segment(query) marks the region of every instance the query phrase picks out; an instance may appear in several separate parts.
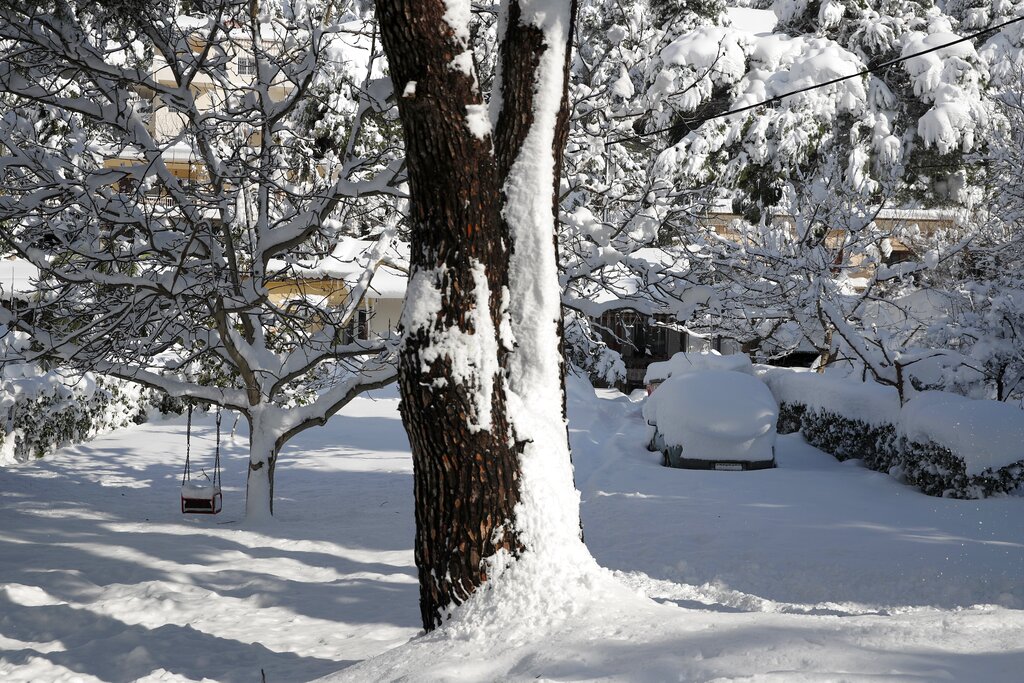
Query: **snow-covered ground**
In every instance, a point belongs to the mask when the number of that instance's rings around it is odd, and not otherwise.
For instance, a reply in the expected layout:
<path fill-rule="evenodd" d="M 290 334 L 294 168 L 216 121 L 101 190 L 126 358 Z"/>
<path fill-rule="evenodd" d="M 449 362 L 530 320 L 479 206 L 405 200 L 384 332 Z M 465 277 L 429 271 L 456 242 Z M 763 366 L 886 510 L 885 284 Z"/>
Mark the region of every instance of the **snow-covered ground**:
<path fill-rule="evenodd" d="M 575 386 L 570 399 L 570 423 L 587 545 L 607 569 L 562 609 L 526 624 L 464 624 L 405 644 L 419 632 L 412 540 L 412 471 L 393 391 L 357 400 L 323 429 L 307 432 L 287 447 L 278 469 L 276 523 L 251 529 L 241 524 L 246 453 L 226 437 L 225 511 L 216 517 L 180 516 L 177 497 L 184 447 L 183 419 L 160 422 L 114 433 L 42 461 L 0 469 L 0 681 L 260 681 L 303 681 L 322 676 L 343 680 L 772 680 L 1020 681 L 1024 664 L 1024 497 L 965 501 L 930 498 L 853 462 L 839 463 L 792 436 L 779 437 L 777 470 L 741 473 L 667 470 L 643 446 L 645 432 L 638 404 L 610 391 L 593 398 Z M 204 418 L 194 436 L 193 457 L 212 459 L 212 419 Z"/>

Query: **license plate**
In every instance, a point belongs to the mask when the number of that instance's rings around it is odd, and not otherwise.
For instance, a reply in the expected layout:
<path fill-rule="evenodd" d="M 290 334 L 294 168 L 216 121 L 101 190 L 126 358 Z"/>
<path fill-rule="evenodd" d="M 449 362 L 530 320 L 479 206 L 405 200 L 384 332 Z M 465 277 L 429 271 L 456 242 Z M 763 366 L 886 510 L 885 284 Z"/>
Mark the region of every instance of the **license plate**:
<path fill-rule="evenodd" d="M 714 469 L 721 471 L 741 471 L 744 467 L 738 463 L 715 463 Z"/>

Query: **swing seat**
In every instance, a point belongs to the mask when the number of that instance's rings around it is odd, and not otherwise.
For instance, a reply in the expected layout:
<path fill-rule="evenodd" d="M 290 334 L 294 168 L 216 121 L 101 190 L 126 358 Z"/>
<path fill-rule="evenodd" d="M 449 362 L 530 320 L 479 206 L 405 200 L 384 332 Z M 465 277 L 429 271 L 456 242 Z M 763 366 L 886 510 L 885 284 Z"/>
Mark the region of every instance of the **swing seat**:
<path fill-rule="evenodd" d="M 222 493 L 219 485 L 187 482 L 181 486 L 181 513 L 186 514 L 218 514 L 222 508 Z"/>
<path fill-rule="evenodd" d="M 216 416 L 216 443 L 214 473 L 212 480 L 203 469 L 201 477 L 193 480 L 191 472 L 191 456 L 192 404 L 188 405 L 186 440 L 186 451 L 185 468 L 182 476 L 181 487 L 181 513 L 186 514 L 218 514 L 222 508 L 220 442 L 221 420 L 221 413 L 219 407 Z"/>

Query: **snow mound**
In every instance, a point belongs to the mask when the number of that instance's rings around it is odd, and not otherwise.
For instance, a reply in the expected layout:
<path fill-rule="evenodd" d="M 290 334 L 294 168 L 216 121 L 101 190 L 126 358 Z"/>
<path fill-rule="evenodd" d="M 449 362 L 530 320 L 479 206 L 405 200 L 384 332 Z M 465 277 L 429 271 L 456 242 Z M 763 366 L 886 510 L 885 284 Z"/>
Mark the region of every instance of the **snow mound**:
<path fill-rule="evenodd" d="M 946 392 L 928 391 L 917 395 L 904 406 L 899 418 L 897 429 L 899 435 L 920 443 L 931 441 L 948 449 L 964 461 L 967 475 L 976 475 L 988 469 L 996 469 L 1024 459 L 1024 411 L 1001 402 L 974 400 Z"/>
<path fill-rule="evenodd" d="M 708 353 L 694 352 L 680 352 L 673 355 L 669 360 L 652 363 L 648 366 L 644 381 L 648 383 L 667 379 L 673 375 L 691 371 L 712 370 L 734 371 L 749 374 L 753 374 L 753 367 L 749 357 L 743 354 L 722 355 L 714 351 Z"/>

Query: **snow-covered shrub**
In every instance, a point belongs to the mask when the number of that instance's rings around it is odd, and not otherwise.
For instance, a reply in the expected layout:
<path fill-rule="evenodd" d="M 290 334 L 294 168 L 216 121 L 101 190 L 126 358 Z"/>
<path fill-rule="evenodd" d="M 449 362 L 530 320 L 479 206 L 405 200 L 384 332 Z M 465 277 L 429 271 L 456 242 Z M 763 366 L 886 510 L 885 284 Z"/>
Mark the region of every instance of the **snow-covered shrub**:
<path fill-rule="evenodd" d="M 898 424 L 901 458 L 900 471 L 909 483 L 916 485 L 928 494 L 959 498 L 978 498 L 1014 490 L 1024 481 L 1024 412 L 1010 405 L 995 401 L 979 401 L 944 392 L 924 392 L 912 399 L 901 412 Z"/>
<path fill-rule="evenodd" d="M 48 372 L 32 377 L 23 377 L 3 380 L 3 398 L 0 407 L 7 410 L 1 417 L 6 420 L 6 428 L 0 430 L 0 464 L 42 457 L 63 446 L 84 441 L 109 431 L 148 420 L 149 413 L 174 412 L 172 405 L 155 392 L 127 382 L 107 377 L 83 376 L 73 383 L 57 372 Z"/>
<path fill-rule="evenodd" d="M 900 409 L 899 399 L 895 389 L 870 382 L 862 382 L 847 378 L 788 368 L 777 368 L 763 374 L 763 378 L 779 404 L 802 404 L 807 410 L 827 412 L 851 420 L 858 420 L 873 426 L 893 424 Z"/>
<path fill-rule="evenodd" d="M 901 437 L 899 441 L 900 467 L 893 472 L 901 474 L 908 483 L 919 488 L 928 495 L 963 499 L 974 499 L 1012 492 L 1024 483 L 1024 457 L 1009 465 L 996 468 L 988 468 L 977 474 L 968 473 L 964 459 L 943 446 L 931 441 L 923 443 Z"/>
<path fill-rule="evenodd" d="M 853 458 L 861 458 L 870 469 L 886 472 L 898 461 L 899 455 L 895 447 L 895 427 L 891 423 L 873 424 L 857 419 L 851 419 L 830 411 L 805 409 L 802 413 L 800 421 L 800 431 L 808 443 L 832 455 L 841 461 Z"/>
<path fill-rule="evenodd" d="M 897 476 L 929 495 L 973 499 L 1012 492 L 1024 485 L 1024 411 L 1000 401 L 973 400 L 951 393 L 931 391 L 918 394 L 901 408 L 893 388 L 807 372 L 776 368 L 759 370 L 756 374 L 765 381 L 780 404 L 778 434 L 800 432 L 807 442 L 840 460 L 860 457 L 868 468 Z"/>
<path fill-rule="evenodd" d="M 787 368 L 774 368 L 761 375 L 780 405 L 778 433 L 799 432 L 812 445 L 842 461 L 851 458 L 862 458 L 868 467 L 886 472 L 895 460 L 895 420 L 899 410 L 899 400 L 892 388 L 870 383 L 863 383 L 852 379 Z"/>
<path fill-rule="evenodd" d="M 796 403 L 787 402 L 779 404 L 779 416 L 777 426 L 777 434 L 788 434 L 800 431 L 802 424 L 803 415 L 806 411 L 806 406 L 801 403 Z"/>

